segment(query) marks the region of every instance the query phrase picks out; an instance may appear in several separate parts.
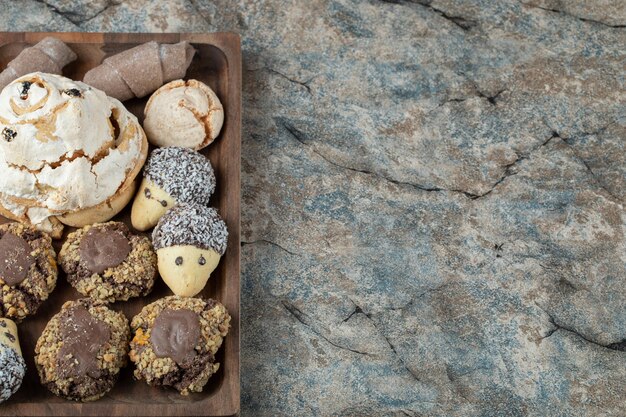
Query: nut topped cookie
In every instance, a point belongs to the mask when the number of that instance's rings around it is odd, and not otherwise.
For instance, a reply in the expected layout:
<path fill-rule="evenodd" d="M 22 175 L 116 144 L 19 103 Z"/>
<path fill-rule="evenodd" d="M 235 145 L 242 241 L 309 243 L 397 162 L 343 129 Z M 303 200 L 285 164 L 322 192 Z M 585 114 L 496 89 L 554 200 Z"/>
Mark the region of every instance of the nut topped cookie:
<path fill-rule="evenodd" d="M 201 392 L 208 380 L 219 368 L 219 363 L 215 363 L 215 356 L 229 330 L 231 318 L 223 305 L 213 299 L 184 298 L 176 296 L 169 296 L 146 306 L 139 314 L 132 319 L 131 326 L 134 336 L 130 344 L 130 359 L 136 366 L 134 374 L 137 379 L 145 379 L 148 384 L 154 386 L 169 386 L 175 388 L 183 395 L 187 395 L 191 392 Z"/>
<path fill-rule="evenodd" d="M 132 226 L 141 231 L 148 230 L 156 225 L 160 217 L 168 210 L 178 203 L 196 203 L 208 206 L 209 200 L 215 189 L 216 185 L 215 175 L 210 161 L 203 155 L 190 149 L 175 147 L 168 147 L 154 150 L 150 155 L 144 169 L 144 177 L 134 201 L 131 216 Z"/>
<path fill-rule="evenodd" d="M 215 209 L 196 204 L 179 204 L 165 214 L 159 221 L 152 234 L 153 244 L 157 251 L 158 263 L 158 268 L 162 278 L 174 293 L 181 296 L 195 296 L 203 289 L 211 274 L 217 266 L 227 247 L 228 233 L 226 225 Z"/>
<path fill-rule="evenodd" d="M 55 394 L 66 399 L 78 401 L 93 401 L 103 396 L 113 387 L 118 378 L 120 369 L 126 365 L 128 346 L 130 336 L 128 321 L 125 316 L 89 299 L 66 302 L 59 313 L 52 317 L 36 344 L 35 353 L 35 361 L 42 384 Z"/>
<path fill-rule="evenodd" d="M 34 314 L 43 302 L 55 288 L 58 274 L 55 254 L 50 236 L 32 227 L 18 223 L 9 223 L 0 226 L 0 315 L 18 321 L 29 315 Z"/>
<path fill-rule="evenodd" d="M 59 254 L 59 264 L 66 273 L 68 282 L 82 294 L 103 302 L 125 301 L 132 297 L 147 295 L 152 290 L 157 270 L 157 260 L 155 252 L 149 239 L 145 237 L 131 234 L 127 226 L 120 222 L 108 222 L 85 227 L 69 234 Z"/>

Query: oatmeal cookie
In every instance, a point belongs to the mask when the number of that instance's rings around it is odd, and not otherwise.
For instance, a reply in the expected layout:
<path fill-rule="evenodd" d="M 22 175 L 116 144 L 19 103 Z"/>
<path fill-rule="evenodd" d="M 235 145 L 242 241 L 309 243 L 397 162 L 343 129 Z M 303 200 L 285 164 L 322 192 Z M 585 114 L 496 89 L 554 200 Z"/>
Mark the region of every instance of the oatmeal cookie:
<path fill-rule="evenodd" d="M 97 400 L 108 392 L 116 383 L 121 368 L 126 365 L 130 333 L 127 319 L 123 314 L 111 310 L 104 305 L 86 298 L 79 300 L 66 302 L 59 313 L 52 317 L 36 344 L 35 353 L 35 362 L 42 384 L 55 394 L 66 399 L 85 402 Z"/>
<path fill-rule="evenodd" d="M 223 304 L 211 299 L 187 298 L 176 296 L 169 296 L 144 307 L 142 311 L 132 319 L 131 326 L 134 336 L 130 344 L 130 359 L 136 366 L 134 374 L 137 379 L 145 379 L 150 386 L 170 386 L 176 389 L 183 395 L 187 395 L 191 392 L 201 392 L 208 380 L 219 368 L 219 363 L 215 362 L 215 355 L 229 330 L 230 317 Z"/>
<path fill-rule="evenodd" d="M 108 222 L 85 227 L 69 234 L 59 254 L 59 264 L 66 273 L 68 281 L 79 293 L 104 302 L 125 301 L 132 297 L 147 295 L 152 290 L 157 270 L 157 257 L 150 241 L 147 237 L 132 235 L 125 224 L 118 222 Z"/>
<path fill-rule="evenodd" d="M 34 314 L 43 302 L 55 288 L 58 274 L 56 260 L 56 254 L 52 246 L 52 241 L 49 235 L 30 226 L 18 223 L 9 223 L 0 226 L 0 316 L 10 318 L 18 322 L 28 315 Z"/>

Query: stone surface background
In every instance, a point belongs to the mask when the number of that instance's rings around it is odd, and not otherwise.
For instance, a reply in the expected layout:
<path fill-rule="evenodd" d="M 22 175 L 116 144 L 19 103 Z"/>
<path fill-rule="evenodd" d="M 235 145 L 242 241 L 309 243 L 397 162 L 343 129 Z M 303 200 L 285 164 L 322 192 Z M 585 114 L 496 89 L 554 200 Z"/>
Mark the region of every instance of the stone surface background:
<path fill-rule="evenodd" d="M 1 31 L 236 31 L 242 35 L 244 52 L 242 414 L 253 416 L 294 415 L 495 416 L 626 416 L 626 78 L 626 6 L 622 0 L 386 0 L 157 1 L 2 0 Z"/>

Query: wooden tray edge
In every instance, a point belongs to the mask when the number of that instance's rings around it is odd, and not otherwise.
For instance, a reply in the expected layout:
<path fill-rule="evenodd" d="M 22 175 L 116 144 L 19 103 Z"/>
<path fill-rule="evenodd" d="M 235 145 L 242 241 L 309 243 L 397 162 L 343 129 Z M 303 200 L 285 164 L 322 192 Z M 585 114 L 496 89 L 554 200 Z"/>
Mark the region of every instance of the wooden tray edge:
<path fill-rule="evenodd" d="M 119 415 L 132 416 L 158 415 L 185 416 L 195 415 L 202 416 L 229 416 L 238 415 L 240 410 L 240 394 L 241 360 L 240 353 L 241 341 L 241 251 L 237 250 L 237 291 L 236 296 L 238 308 L 237 325 L 237 338 L 228 337 L 228 343 L 236 343 L 235 348 L 237 360 L 236 377 L 223 382 L 215 394 L 217 396 L 222 395 L 226 385 L 234 395 L 225 397 L 230 401 L 223 404 L 219 414 L 207 414 L 205 400 L 193 403 L 151 404 L 138 404 L 120 403 L 116 405 L 92 403 L 24 403 L 0 405 L 0 415 L 31 415 L 86 415 L 95 416 L 114 415 L 116 407 L 121 407 Z M 0 45 L 10 43 L 35 43 L 47 36 L 52 36 L 71 43 L 142 43 L 154 40 L 159 42 L 172 43 L 187 40 L 193 43 L 203 43 L 213 45 L 223 52 L 227 60 L 229 79 L 229 96 L 234 93 L 238 100 L 231 105 L 229 118 L 236 121 L 238 139 L 241 143 L 242 71 L 241 38 L 239 34 L 231 32 L 193 33 L 114 33 L 92 32 L 0 32 Z M 236 227 L 236 244 L 240 249 L 241 231 L 241 192 L 237 199 L 238 215 L 238 223 Z M 240 146 L 236 157 L 239 167 L 236 180 L 241 185 L 241 151 Z M 36 405 L 36 409 L 31 408 Z"/>

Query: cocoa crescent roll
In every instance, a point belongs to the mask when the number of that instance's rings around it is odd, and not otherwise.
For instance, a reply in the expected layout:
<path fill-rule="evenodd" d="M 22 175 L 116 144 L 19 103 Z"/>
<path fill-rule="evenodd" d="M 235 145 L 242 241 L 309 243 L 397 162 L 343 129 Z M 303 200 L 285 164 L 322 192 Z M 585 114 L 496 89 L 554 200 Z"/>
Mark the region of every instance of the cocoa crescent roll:
<path fill-rule="evenodd" d="M 186 41 L 175 44 L 161 44 L 151 41 L 105 59 L 102 64 L 92 69 L 85 74 L 83 81 L 122 101 L 135 97 L 143 97 L 151 93 L 167 82 L 184 77 L 195 53 L 195 49 Z"/>
<path fill-rule="evenodd" d="M 34 46 L 25 49 L 14 59 L 8 64 L 6 69 L 0 73 L 0 90 L 17 78 L 32 72 L 42 72 L 56 74 L 61 74 L 64 66 L 77 59 L 77 55 L 61 40 L 51 37 L 46 37 Z"/>

